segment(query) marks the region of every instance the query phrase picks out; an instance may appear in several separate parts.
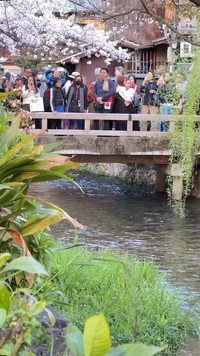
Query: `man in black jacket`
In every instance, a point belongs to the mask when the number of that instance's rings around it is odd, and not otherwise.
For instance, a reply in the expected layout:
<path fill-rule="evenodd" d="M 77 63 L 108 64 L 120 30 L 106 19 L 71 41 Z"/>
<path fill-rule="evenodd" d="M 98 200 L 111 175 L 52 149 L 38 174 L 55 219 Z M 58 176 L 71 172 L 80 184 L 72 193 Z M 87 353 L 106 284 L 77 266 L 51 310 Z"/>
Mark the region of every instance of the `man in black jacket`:
<path fill-rule="evenodd" d="M 155 80 L 154 79 L 153 74 L 152 72 L 148 72 L 148 73 L 144 80 L 142 84 L 141 91 L 141 93 L 144 93 L 143 98 L 143 103 L 142 107 L 141 114 L 158 114 L 158 108 L 156 100 L 157 84 Z M 144 121 L 141 124 L 141 130 L 144 131 L 149 131 L 151 128 L 151 131 L 156 131 L 156 122 Z"/>

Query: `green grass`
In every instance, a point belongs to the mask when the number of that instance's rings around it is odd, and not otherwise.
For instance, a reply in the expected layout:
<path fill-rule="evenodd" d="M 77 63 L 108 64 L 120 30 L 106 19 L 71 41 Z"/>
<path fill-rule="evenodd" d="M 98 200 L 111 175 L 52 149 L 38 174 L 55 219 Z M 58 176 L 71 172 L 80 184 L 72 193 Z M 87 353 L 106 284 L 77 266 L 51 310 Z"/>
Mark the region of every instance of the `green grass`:
<path fill-rule="evenodd" d="M 93 173 L 96 174 L 100 176 L 106 176 L 106 174 L 105 169 L 98 164 L 90 164 L 84 163 L 86 164 L 83 164 L 79 170 L 79 172 L 84 173 L 91 173 L 89 174 Z"/>
<path fill-rule="evenodd" d="M 63 312 L 70 320 L 74 324 L 83 330 L 85 320 L 92 315 L 100 313 L 104 313 L 111 330 L 112 339 L 113 345 L 138 341 L 158 346 L 169 345 L 165 354 L 172 355 L 174 350 L 176 350 L 180 342 L 191 329 L 191 324 L 189 320 L 189 312 L 182 309 L 181 306 L 182 301 L 175 293 L 175 291 L 169 291 L 164 275 L 160 273 L 153 262 L 146 261 L 141 263 L 134 257 L 113 253 L 110 251 L 90 252 L 79 247 L 75 249 L 59 251 L 55 251 L 51 259 L 51 268 L 53 274 L 59 273 L 52 281 L 43 288 L 44 297 L 48 298 L 56 308 Z"/>

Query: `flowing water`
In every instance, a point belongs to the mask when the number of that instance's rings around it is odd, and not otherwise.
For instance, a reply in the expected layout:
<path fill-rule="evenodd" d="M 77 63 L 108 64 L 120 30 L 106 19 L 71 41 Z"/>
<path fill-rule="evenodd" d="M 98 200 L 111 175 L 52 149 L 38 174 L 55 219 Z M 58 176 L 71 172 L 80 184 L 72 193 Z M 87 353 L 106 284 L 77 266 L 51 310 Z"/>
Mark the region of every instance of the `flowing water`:
<path fill-rule="evenodd" d="M 187 307 L 200 297 L 200 200 L 191 197 L 187 203 L 187 215 L 185 219 L 181 219 L 173 213 L 167 202 L 165 194 L 158 194 L 148 188 L 130 184 L 111 178 L 100 177 L 93 175 L 80 174 L 75 180 L 83 188 L 84 193 L 74 185 L 63 180 L 35 186 L 30 190 L 43 198 L 55 203 L 66 210 L 69 214 L 85 226 L 84 230 L 79 232 L 79 242 L 83 242 L 88 246 L 96 248 L 106 247 L 126 251 L 137 256 L 141 259 L 153 259 L 161 270 L 168 273 L 170 283 L 179 289 Z M 53 228 L 53 232 L 56 238 L 67 243 L 74 240 L 75 231 L 70 225 L 62 222 Z M 200 344 L 194 340 L 188 340 L 182 347 L 179 355 L 192 356 L 200 356 Z"/>

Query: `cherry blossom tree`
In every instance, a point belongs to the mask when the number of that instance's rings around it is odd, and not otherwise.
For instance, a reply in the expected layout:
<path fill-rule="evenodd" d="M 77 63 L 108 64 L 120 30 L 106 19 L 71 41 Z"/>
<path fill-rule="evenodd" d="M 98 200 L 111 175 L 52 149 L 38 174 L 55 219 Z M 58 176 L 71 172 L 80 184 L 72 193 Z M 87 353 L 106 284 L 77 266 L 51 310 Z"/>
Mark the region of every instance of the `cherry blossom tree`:
<path fill-rule="evenodd" d="M 62 53 L 65 54 L 75 52 L 78 50 L 90 57 L 94 54 L 98 56 L 101 55 L 107 57 L 108 62 L 112 60 L 126 61 L 129 57 L 127 51 L 118 46 L 116 41 L 110 41 L 110 32 L 96 29 L 94 25 L 90 24 L 83 26 L 77 24 L 75 15 L 71 15 L 74 11 L 74 6 L 80 10 L 84 6 L 85 11 L 92 11 L 92 1 L 89 0 L 80 2 L 81 8 L 76 1 L 58 0 L 0 0 L 0 44 L 8 47 L 11 54 L 15 54 L 17 49 L 23 46 L 42 55 L 46 53 L 54 55 Z M 96 5 L 102 6 L 103 2 L 97 0 Z"/>
<path fill-rule="evenodd" d="M 187 36 L 179 30 L 179 24 L 182 19 L 187 19 L 189 22 L 200 21 L 200 0 L 128 0 L 123 3 L 115 0 L 107 0 L 107 9 L 104 15 L 104 19 L 112 28 L 115 24 L 119 26 L 122 24 L 126 23 L 129 28 L 132 24 L 133 31 L 137 32 L 138 28 L 144 26 L 148 26 L 152 21 L 162 28 L 167 28 L 171 32 L 175 33 L 179 37 L 192 44 L 200 46 L 200 44 L 193 35 L 193 39 Z M 140 34 L 139 30 L 137 34 Z"/>

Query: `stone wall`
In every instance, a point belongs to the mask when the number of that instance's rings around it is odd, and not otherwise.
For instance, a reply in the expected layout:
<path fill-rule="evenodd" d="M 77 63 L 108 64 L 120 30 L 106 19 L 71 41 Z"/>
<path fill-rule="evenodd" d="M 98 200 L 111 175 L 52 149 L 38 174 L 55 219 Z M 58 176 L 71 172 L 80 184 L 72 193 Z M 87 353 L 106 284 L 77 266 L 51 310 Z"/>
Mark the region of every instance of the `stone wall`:
<path fill-rule="evenodd" d="M 154 185 L 156 181 L 156 175 L 155 171 L 151 165 L 137 164 L 124 164 L 112 163 L 114 164 L 106 163 L 101 163 L 99 164 L 87 164 L 88 169 L 95 173 L 100 174 L 104 174 L 107 176 L 114 177 L 132 182 L 136 182 L 141 184 L 141 183 L 149 185 Z"/>

